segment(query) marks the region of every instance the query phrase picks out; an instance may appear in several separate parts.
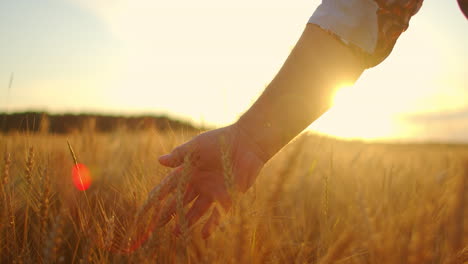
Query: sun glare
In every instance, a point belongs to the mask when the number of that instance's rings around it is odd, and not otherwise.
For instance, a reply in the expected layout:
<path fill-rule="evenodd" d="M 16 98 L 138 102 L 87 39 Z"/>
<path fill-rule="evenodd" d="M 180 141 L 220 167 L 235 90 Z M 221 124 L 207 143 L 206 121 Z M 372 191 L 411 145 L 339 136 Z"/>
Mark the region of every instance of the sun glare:
<path fill-rule="evenodd" d="M 395 115 L 396 109 L 392 105 L 393 103 L 389 100 L 385 100 L 382 98 L 376 98 L 365 90 L 349 86 L 344 86 L 338 89 L 333 99 L 332 108 L 310 126 L 309 129 L 320 133 L 342 138 L 371 140 L 380 139 L 390 139 L 402 135 L 402 126 Z"/>

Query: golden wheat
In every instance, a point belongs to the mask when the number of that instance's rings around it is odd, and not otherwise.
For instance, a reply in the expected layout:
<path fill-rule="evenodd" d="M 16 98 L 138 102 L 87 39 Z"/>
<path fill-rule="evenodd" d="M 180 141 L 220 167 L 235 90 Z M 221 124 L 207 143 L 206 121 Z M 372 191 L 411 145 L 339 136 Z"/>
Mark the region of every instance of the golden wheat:
<path fill-rule="evenodd" d="M 175 131 L 169 133 L 149 131 L 131 132 L 121 130 L 108 134 L 99 134 L 90 129 L 83 133 L 73 133 L 65 136 L 42 133 L 0 135 L 0 149 L 5 150 L 2 159 L 0 238 L 0 263 L 51 263 L 336 263 L 438 263 L 443 264 L 466 263 L 468 249 L 468 169 L 465 165 L 468 159 L 468 146 L 435 144 L 419 145 L 391 144 L 374 144 L 352 141 L 342 141 L 304 134 L 283 150 L 266 165 L 254 186 L 247 193 L 240 195 L 234 211 L 226 217 L 209 239 L 203 241 L 200 231 L 202 224 L 188 228 L 184 215 L 189 208 L 183 206 L 184 191 L 189 177 L 188 173 L 189 161 L 183 162 L 187 170 L 181 174 L 182 181 L 169 182 L 175 190 L 175 194 L 163 200 L 159 199 L 161 190 L 157 188 L 151 193 L 148 205 L 144 205 L 149 192 L 171 171 L 157 164 L 157 157 L 194 135 Z M 91 187 L 85 192 L 77 191 L 72 182 L 71 169 L 78 162 L 76 156 L 90 169 L 93 179 Z M 222 156 L 224 175 L 227 187 L 232 185 L 232 164 L 227 163 L 229 150 L 225 149 Z M 175 236 L 173 231 L 177 223 L 181 226 L 181 236 Z M 172 220 L 172 204 L 179 216 Z"/>

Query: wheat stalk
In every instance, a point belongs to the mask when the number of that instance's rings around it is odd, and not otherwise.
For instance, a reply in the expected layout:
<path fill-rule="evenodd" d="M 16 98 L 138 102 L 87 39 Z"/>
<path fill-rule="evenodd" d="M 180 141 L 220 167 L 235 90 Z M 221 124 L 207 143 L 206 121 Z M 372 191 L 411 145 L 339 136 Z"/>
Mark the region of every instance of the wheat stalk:
<path fill-rule="evenodd" d="M 75 165 L 79 164 L 78 163 L 78 160 L 74 151 L 68 139 L 67 140 L 67 144 L 71 155 L 73 159 Z"/>
<path fill-rule="evenodd" d="M 5 188 L 9 181 L 10 175 L 11 157 L 10 153 L 5 152 L 4 160 L 5 166 L 4 164 L 3 177 L 2 182 L 3 188 Z"/>
<path fill-rule="evenodd" d="M 39 209 L 40 219 L 40 248 L 42 248 L 42 244 L 45 238 L 49 215 L 50 197 L 50 176 L 47 169 L 48 168 L 44 169 L 44 175 L 43 190 L 42 197 Z"/>
<path fill-rule="evenodd" d="M 183 167 L 178 183 L 176 191 L 176 210 L 178 218 L 183 244 L 186 244 L 189 240 L 188 227 L 188 223 L 185 214 L 186 214 L 183 202 L 185 192 L 187 188 L 188 183 L 190 179 L 191 162 L 190 155 L 186 155 L 184 158 Z"/>
<path fill-rule="evenodd" d="M 32 174 L 34 162 L 34 148 L 31 146 L 29 149 L 27 158 L 26 162 L 25 177 L 27 183 L 29 188 L 32 188 Z"/>

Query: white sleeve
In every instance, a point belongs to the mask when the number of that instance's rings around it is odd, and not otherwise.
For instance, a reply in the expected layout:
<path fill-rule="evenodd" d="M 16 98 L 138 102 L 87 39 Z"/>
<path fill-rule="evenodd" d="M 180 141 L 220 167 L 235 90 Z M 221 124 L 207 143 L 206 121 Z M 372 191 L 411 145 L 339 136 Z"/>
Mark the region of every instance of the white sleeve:
<path fill-rule="evenodd" d="M 369 53 L 373 53 L 377 42 L 377 13 L 378 5 L 372 0 L 325 0 L 316 10 L 309 20 L 309 23 L 313 23 L 326 30 L 332 32 L 341 38 L 344 42 L 353 44 L 359 47 L 363 50 Z"/>
<path fill-rule="evenodd" d="M 409 20 L 418 11 L 422 4 L 423 0 L 323 0 L 321 4 L 309 19 L 309 23 L 314 24 L 337 37 L 346 44 L 363 53 L 368 67 L 375 66 L 386 58 L 392 50 L 400 34 L 406 30 L 409 24 Z"/>

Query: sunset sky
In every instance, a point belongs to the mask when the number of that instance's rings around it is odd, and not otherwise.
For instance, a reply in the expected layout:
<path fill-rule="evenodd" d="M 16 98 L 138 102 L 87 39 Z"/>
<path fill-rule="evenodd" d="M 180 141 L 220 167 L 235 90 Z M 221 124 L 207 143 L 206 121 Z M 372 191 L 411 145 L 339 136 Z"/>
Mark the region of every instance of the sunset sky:
<path fill-rule="evenodd" d="M 230 1 L 208 0 L 168 0 L 0 0 L 0 111 L 41 110 L 52 112 L 97 112 L 117 114 L 164 114 L 198 123 L 220 126 L 236 120 L 253 102 L 277 72 L 301 34 L 308 19 L 320 2 L 315 0 L 244 0 Z M 456 0 L 426 0 L 419 12 L 411 21 L 409 30 L 402 35 L 390 57 L 376 68 L 366 71 L 354 86 L 342 89 L 335 97 L 335 106 L 309 128 L 320 132 L 347 138 L 468 141 L 468 22 L 458 8 Z M 12 72 L 15 79 L 10 90 L 8 85 Z"/>

